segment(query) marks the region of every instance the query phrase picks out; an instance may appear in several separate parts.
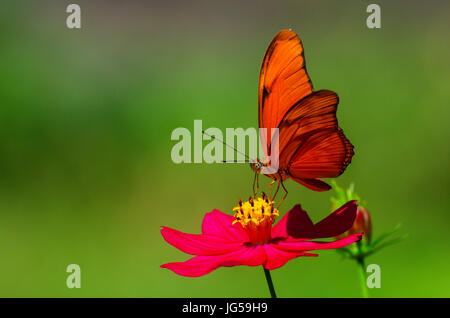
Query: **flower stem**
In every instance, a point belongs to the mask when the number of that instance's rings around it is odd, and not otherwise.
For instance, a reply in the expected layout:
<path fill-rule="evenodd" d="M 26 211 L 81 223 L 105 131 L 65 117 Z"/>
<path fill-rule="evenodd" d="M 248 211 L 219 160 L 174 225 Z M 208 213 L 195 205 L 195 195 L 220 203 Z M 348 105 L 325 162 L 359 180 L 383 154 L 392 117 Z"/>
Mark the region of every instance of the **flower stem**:
<path fill-rule="evenodd" d="M 365 264 L 364 257 L 360 257 L 356 259 L 356 260 L 358 264 L 360 274 L 360 278 L 361 288 L 363 298 L 369 298 L 369 294 L 367 286 L 366 277 L 366 269 Z"/>
<path fill-rule="evenodd" d="M 270 292 L 272 298 L 277 298 L 275 290 L 273 284 L 271 276 L 270 271 L 263 267 L 265 275 Z"/>

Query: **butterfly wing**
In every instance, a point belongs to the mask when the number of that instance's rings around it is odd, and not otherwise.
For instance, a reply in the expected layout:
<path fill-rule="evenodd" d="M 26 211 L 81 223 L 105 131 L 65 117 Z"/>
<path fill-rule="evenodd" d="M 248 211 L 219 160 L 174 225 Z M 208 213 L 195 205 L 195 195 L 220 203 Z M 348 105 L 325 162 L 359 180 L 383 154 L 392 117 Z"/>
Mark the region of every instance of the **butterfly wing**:
<path fill-rule="evenodd" d="M 270 129 L 278 127 L 282 119 L 288 111 L 293 106 L 306 96 L 312 93 L 312 84 L 305 67 L 305 63 L 303 47 L 300 39 L 293 31 L 287 30 L 282 30 L 274 37 L 267 50 L 264 57 L 261 69 L 259 83 L 259 124 L 260 128 L 267 128 L 267 140 L 271 140 L 270 135 Z"/>
<path fill-rule="evenodd" d="M 350 163 L 354 153 L 353 146 L 345 136 L 342 130 L 339 128 L 334 130 L 323 131 L 315 135 L 310 137 L 293 157 L 289 169 L 289 174 L 293 180 L 307 187 L 316 191 L 325 191 L 332 188 L 318 178 L 335 178 L 342 174 Z"/>
<path fill-rule="evenodd" d="M 350 162 L 353 155 L 353 147 L 338 126 L 336 115 L 338 97 L 334 92 L 326 90 L 313 92 L 313 87 L 306 70 L 303 47 L 300 38 L 291 30 L 282 30 L 274 37 L 265 54 L 261 69 L 259 84 L 259 127 L 267 129 L 267 136 L 262 136 L 262 142 L 267 145 L 267 156 L 271 151 L 271 128 L 279 128 L 279 170 L 287 169 L 291 178 L 309 188 L 318 191 L 330 190 L 330 186 L 318 178 L 335 177 L 341 174 Z"/>
<path fill-rule="evenodd" d="M 287 112 L 280 124 L 279 131 L 279 168 L 287 167 L 289 175 L 292 179 L 315 191 L 329 190 L 330 186 L 318 178 L 333 178 L 341 175 L 350 162 L 354 153 L 352 145 L 339 127 L 336 116 L 337 107 L 339 100 L 337 94 L 327 89 L 314 92 L 299 102 Z"/>

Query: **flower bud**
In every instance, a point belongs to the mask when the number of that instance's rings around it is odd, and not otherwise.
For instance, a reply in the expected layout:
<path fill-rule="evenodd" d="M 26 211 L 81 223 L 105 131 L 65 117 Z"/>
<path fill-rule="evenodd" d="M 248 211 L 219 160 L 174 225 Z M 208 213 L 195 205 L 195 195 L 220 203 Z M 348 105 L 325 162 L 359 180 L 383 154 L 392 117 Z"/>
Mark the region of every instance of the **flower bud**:
<path fill-rule="evenodd" d="M 363 232 L 364 234 L 363 239 L 365 238 L 369 242 L 370 242 L 372 233 L 372 230 L 371 219 L 369 211 L 365 208 L 361 206 L 358 206 L 357 211 L 356 217 L 353 226 L 348 231 L 349 234 L 359 233 Z"/>
<path fill-rule="evenodd" d="M 363 239 L 370 243 L 372 234 L 372 229 L 370 213 L 367 209 L 363 207 L 358 205 L 355 220 L 351 228 L 344 233 L 336 237 L 337 239 L 341 239 L 346 236 L 358 233 L 364 233 Z M 334 205 L 333 208 L 334 210 Z"/>

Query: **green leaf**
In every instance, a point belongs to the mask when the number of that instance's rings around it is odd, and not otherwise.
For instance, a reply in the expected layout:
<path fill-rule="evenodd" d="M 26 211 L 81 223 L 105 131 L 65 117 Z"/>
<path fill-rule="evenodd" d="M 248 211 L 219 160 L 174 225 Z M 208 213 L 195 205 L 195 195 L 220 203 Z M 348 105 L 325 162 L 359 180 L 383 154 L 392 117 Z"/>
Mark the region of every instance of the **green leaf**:
<path fill-rule="evenodd" d="M 346 197 L 348 200 L 352 200 L 354 196 L 354 183 L 351 183 L 349 187 L 346 192 Z"/>
<path fill-rule="evenodd" d="M 343 257 L 348 258 L 353 258 L 354 256 L 353 252 L 349 249 L 346 247 L 342 247 L 344 248 L 339 248 L 334 250 Z"/>
<path fill-rule="evenodd" d="M 404 240 L 408 237 L 408 234 L 405 234 L 401 236 L 387 241 L 382 244 L 378 245 L 378 247 L 373 248 L 364 255 L 365 256 L 371 255 L 372 254 L 388 246 L 393 245 L 399 243 Z"/>
<path fill-rule="evenodd" d="M 394 229 L 379 236 L 378 238 L 371 242 L 370 246 L 373 248 L 374 248 L 379 244 L 389 237 L 393 235 L 395 233 L 400 229 L 402 225 L 400 224 L 398 224 Z"/>
<path fill-rule="evenodd" d="M 332 196 L 331 201 L 334 206 L 339 207 L 352 200 L 356 200 L 358 201 L 358 205 L 363 205 L 361 200 L 359 196 L 355 193 L 354 189 L 355 187 L 354 183 L 351 183 L 349 187 L 346 190 L 338 186 L 336 182 L 333 179 L 331 182 L 332 186 L 336 193 L 337 197 L 333 197 Z"/>
<path fill-rule="evenodd" d="M 337 184 L 333 179 L 331 182 L 332 186 L 336 193 L 337 197 L 338 198 L 332 197 L 331 199 L 333 206 L 334 204 L 336 208 L 341 206 L 347 202 L 347 197 L 344 189 L 338 186 Z"/>

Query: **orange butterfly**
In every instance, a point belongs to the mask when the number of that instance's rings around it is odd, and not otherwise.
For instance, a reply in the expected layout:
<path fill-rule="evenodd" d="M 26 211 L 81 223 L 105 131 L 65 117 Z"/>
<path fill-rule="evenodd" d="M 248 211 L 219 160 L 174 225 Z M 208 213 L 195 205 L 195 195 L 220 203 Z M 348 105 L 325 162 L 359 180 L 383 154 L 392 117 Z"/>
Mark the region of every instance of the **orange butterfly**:
<path fill-rule="evenodd" d="M 282 181 L 290 178 L 310 189 L 317 191 L 325 191 L 332 188 L 319 178 L 333 178 L 342 174 L 351 161 L 354 152 L 353 146 L 345 136 L 337 121 L 336 112 L 339 99 L 335 92 L 328 90 L 314 91 L 311 81 L 306 71 L 303 47 L 300 38 L 291 30 L 282 30 L 274 37 L 265 54 L 261 69 L 259 84 L 259 127 L 267 129 L 267 138 L 261 137 L 262 141 L 267 140 L 266 147 L 266 155 L 270 157 L 272 140 L 270 136 L 271 128 L 278 128 L 278 150 L 279 155 L 278 170 L 275 174 L 265 174 L 273 180 L 270 185 L 279 180 L 277 193 L 281 183 L 285 192 L 284 199 L 288 193 Z M 252 168 L 257 174 L 261 173 L 261 168 L 268 165 L 259 160 L 251 163 Z"/>

